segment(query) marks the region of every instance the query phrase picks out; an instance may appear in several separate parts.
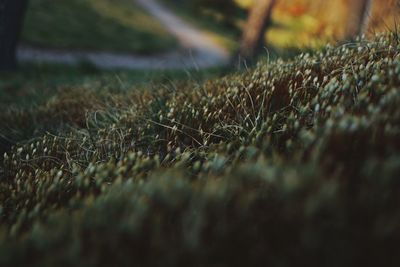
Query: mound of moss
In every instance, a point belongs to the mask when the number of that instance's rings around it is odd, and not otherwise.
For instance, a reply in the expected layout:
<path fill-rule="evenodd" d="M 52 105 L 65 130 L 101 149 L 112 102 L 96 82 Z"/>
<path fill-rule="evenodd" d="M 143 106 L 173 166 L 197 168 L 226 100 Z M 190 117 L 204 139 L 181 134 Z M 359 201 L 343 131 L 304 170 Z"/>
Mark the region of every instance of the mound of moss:
<path fill-rule="evenodd" d="M 11 266 L 307 266 L 399 266 L 398 247 L 400 236 L 400 46 L 397 33 L 390 33 L 372 40 L 332 47 L 314 55 L 304 54 L 291 61 L 262 62 L 254 69 L 202 84 L 184 83 L 144 90 L 123 92 L 74 89 L 64 91 L 42 105 L 25 109 L 8 109 L 0 114 L 2 162 L 0 169 L 0 266 Z"/>

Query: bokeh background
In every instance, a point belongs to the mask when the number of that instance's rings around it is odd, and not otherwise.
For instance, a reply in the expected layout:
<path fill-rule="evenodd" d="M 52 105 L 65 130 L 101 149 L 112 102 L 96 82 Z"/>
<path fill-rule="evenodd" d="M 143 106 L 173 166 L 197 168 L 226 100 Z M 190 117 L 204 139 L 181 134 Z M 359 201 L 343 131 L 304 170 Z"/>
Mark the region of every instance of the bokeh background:
<path fill-rule="evenodd" d="M 31 0 L 25 21 L 22 37 L 22 44 L 44 47 L 52 47 L 64 49 L 89 49 L 148 54 L 166 51 L 173 48 L 176 43 L 160 24 L 131 0 L 60 0 L 56 2 L 49 0 Z M 319 47 L 327 42 L 339 40 L 343 37 L 343 32 L 348 14 L 349 0 L 278 0 L 273 12 L 272 24 L 266 34 L 267 44 L 279 48 L 292 48 Z M 252 4 L 253 0 L 159 0 L 188 21 L 213 33 L 215 37 L 233 50 L 236 46 L 245 22 L 248 10 Z M 368 26 L 366 33 L 371 35 L 377 32 L 395 28 L 396 22 L 399 12 L 399 1 L 393 0 L 374 0 L 372 6 Z"/>

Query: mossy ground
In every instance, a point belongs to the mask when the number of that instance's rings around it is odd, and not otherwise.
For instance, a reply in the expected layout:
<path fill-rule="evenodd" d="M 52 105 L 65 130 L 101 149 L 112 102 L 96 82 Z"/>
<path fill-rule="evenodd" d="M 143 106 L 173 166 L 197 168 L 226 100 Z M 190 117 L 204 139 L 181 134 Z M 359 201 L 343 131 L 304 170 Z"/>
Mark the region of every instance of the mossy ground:
<path fill-rule="evenodd" d="M 204 82 L 161 83 L 139 90 L 112 90 L 112 84 L 107 88 L 67 88 L 40 105 L 26 108 L 5 108 L 0 115 L 1 127 L 2 163 L 0 169 L 1 226 L 0 231 L 0 263 L 5 266 L 29 265 L 34 266 L 132 266 L 398 266 L 398 242 L 400 238 L 400 52 L 400 41 L 397 33 L 390 33 L 369 41 L 363 40 L 338 47 L 329 47 L 313 55 L 305 54 L 288 61 L 261 62 L 253 69 Z"/>

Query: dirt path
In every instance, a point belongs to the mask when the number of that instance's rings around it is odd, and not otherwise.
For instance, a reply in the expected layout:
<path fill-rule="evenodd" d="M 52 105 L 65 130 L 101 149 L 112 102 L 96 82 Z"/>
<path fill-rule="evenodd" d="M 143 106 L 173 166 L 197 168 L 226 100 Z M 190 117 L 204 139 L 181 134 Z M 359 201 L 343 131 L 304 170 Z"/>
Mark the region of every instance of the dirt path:
<path fill-rule="evenodd" d="M 20 62 L 39 62 L 56 63 L 70 65 L 75 65 L 81 62 L 88 62 L 101 69 L 183 69 L 204 68 L 227 64 L 229 57 L 229 52 L 222 46 L 216 42 L 206 33 L 198 29 L 179 18 L 171 11 L 154 0 L 133 0 L 163 24 L 168 31 L 179 40 L 181 48 L 178 50 L 163 54 L 148 56 L 143 56 L 131 54 L 119 54 L 103 52 L 77 51 L 67 51 L 51 49 L 39 49 L 22 46 L 18 49 L 18 58 Z"/>

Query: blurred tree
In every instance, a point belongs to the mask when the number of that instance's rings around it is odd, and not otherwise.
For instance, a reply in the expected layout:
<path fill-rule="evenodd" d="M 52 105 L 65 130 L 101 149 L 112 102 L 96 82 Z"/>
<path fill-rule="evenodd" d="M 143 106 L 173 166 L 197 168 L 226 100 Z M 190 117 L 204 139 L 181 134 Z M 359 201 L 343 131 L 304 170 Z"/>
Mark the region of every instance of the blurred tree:
<path fill-rule="evenodd" d="M 365 31 L 368 21 L 370 17 L 371 5 L 372 0 L 347 0 L 348 9 L 347 20 L 345 28 L 344 39 L 351 39 L 361 34 Z"/>
<path fill-rule="evenodd" d="M 396 31 L 396 28 L 398 28 L 398 20 L 400 12 L 400 0 L 381 0 L 379 1 L 372 1 L 371 8 L 371 17 L 368 21 L 368 30 L 371 30 L 373 32 L 379 31 L 388 30 Z"/>
<path fill-rule="evenodd" d="M 24 15 L 28 0 L 0 0 L 0 70 L 11 70 L 15 69 L 17 64 L 16 55 L 16 49 L 22 25 Z"/>
<path fill-rule="evenodd" d="M 277 1 L 275 0 L 254 0 L 254 3 L 252 4 L 246 24 L 244 28 L 239 50 L 239 56 L 247 61 L 252 61 L 256 56 L 262 49 L 264 44 L 264 40 L 265 32 L 270 22 L 271 18 L 272 11 Z"/>

